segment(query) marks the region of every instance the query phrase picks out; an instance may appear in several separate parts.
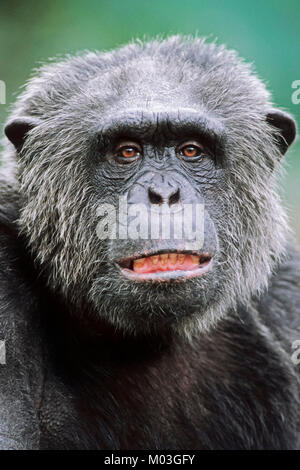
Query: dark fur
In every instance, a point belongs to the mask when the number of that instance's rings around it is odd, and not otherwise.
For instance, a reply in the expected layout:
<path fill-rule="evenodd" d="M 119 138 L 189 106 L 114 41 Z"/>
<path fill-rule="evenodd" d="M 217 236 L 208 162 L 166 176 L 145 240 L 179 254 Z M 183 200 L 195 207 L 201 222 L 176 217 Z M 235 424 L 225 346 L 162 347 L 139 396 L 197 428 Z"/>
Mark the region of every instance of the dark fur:
<path fill-rule="evenodd" d="M 6 339 L 7 365 L 0 367 L 0 444 L 1 448 L 166 449 L 299 449 L 299 370 L 291 360 L 292 342 L 300 337 L 300 256 L 290 247 L 285 213 L 276 191 L 279 161 L 294 137 L 294 124 L 289 116 L 273 109 L 268 93 L 253 72 L 230 51 L 202 41 L 176 37 L 144 44 L 133 44 L 107 54 L 88 54 L 43 67 L 17 102 L 6 129 L 11 142 L 5 141 L 3 179 L 1 184 L 0 323 L 1 339 Z M 181 105 L 186 108 L 193 105 L 216 123 L 216 131 L 225 136 L 220 149 L 220 169 L 205 168 L 210 179 L 188 171 L 190 187 L 200 188 L 218 238 L 213 274 L 202 280 L 197 278 L 174 286 L 139 285 L 119 279 L 110 262 L 116 251 L 126 252 L 127 246 L 103 243 L 94 236 L 97 202 L 113 200 L 121 185 L 108 170 L 97 170 L 95 134 L 121 110 L 142 108 L 150 100 L 166 109 Z M 136 174 L 122 184 L 128 192 L 135 182 Z"/>

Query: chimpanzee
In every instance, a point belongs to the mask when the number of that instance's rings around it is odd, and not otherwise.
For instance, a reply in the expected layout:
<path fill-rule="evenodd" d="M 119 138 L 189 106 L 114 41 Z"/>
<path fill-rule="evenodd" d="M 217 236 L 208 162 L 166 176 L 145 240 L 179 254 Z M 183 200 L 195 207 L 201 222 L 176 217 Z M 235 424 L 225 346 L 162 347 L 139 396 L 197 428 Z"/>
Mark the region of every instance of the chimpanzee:
<path fill-rule="evenodd" d="M 176 36 L 161 40 L 132 43 L 111 52 L 85 53 L 43 66 L 30 81 L 15 106 L 6 125 L 1 171 L 0 264 L 0 339 L 7 352 L 0 367 L 0 447 L 4 449 L 185 449 L 299 449 L 299 369 L 292 359 L 294 341 L 300 340 L 300 257 L 295 250 L 277 188 L 282 158 L 297 134 L 293 117 L 273 106 L 268 91 L 249 65 L 239 59 L 235 52 L 198 38 Z"/>

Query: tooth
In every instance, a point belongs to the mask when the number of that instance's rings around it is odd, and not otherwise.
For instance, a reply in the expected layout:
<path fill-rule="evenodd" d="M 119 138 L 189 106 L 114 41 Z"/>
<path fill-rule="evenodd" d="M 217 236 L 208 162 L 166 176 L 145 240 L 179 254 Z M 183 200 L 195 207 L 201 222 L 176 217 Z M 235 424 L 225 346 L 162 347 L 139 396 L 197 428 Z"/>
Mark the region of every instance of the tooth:
<path fill-rule="evenodd" d="M 159 257 L 158 255 L 153 255 L 155 256 L 151 256 L 152 263 L 155 265 L 158 263 Z"/>
<path fill-rule="evenodd" d="M 139 258 L 141 259 L 134 260 L 134 269 L 135 267 L 139 268 L 143 267 L 143 266 L 145 262 L 145 258 Z"/>
<path fill-rule="evenodd" d="M 192 263 L 195 264 L 199 264 L 199 256 L 197 255 L 190 255 Z"/>
<path fill-rule="evenodd" d="M 170 264 L 175 265 L 177 261 L 177 254 L 175 253 L 171 253 L 169 254 Z"/>
<path fill-rule="evenodd" d="M 180 264 L 183 264 L 185 259 L 185 255 L 183 254 L 178 254 L 178 259 Z"/>
<path fill-rule="evenodd" d="M 160 260 L 162 265 L 166 265 L 168 260 L 168 254 L 161 254 L 160 256 Z"/>

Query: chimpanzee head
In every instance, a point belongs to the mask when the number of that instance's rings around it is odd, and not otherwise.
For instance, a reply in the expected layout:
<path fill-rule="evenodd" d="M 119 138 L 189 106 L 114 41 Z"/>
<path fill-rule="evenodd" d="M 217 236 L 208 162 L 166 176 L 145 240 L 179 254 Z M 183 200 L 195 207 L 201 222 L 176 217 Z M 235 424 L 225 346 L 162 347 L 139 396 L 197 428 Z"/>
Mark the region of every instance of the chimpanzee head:
<path fill-rule="evenodd" d="M 11 154 L 16 161 L 17 181 L 21 204 L 19 227 L 25 237 L 38 268 L 47 278 L 49 287 L 60 294 L 79 312 L 85 312 L 96 321 L 104 320 L 125 331 L 132 333 L 158 331 L 172 328 L 188 335 L 209 327 L 239 303 L 246 303 L 267 286 L 269 278 L 284 252 L 286 233 L 286 218 L 276 192 L 276 176 L 281 157 L 295 138 L 295 123 L 289 115 L 273 108 L 268 92 L 249 66 L 238 59 L 235 53 L 199 39 L 172 37 L 166 40 L 130 45 L 109 53 L 89 53 L 43 67 L 38 77 L 32 79 L 18 102 L 6 129 Z"/>

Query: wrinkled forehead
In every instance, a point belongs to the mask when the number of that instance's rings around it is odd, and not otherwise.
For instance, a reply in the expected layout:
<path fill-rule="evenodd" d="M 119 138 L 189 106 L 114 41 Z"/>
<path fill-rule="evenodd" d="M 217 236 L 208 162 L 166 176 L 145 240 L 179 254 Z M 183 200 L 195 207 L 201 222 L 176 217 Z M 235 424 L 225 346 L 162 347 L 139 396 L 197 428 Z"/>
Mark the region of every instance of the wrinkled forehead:
<path fill-rule="evenodd" d="M 238 116 L 247 117 L 251 107 L 253 112 L 259 111 L 259 106 L 265 102 L 265 95 L 254 97 L 257 87 L 252 84 L 248 77 L 239 76 L 237 82 L 233 81 L 232 73 L 227 72 L 223 67 L 215 68 L 212 72 L 211 68 L 183 61 L 178 57 L 164 59 L 155 57 L 143 57 L 119 66 L 110 67 L 101 71 L 84 85 L 80 99 L 86 114 L 96 122 L 109 126 L 113 116 L 118 116 L 119 123 L 123 117 L 128 124 L 134 116 L 136 126 L 145 124 L 149 117 L 152 122 L 178 121 L 181 116 L 184 122 L 197 120 L 199 115 L 204 127 L 210 122 L 214 121 L 213 126 L 207 126 L 219 129 L 224 119 L 231 120 Z"/>
<path fill-rule="evenodd" d="M 105 71 L 90 81 L 88 85 L 90 93 L 103 93 L 103 97 L 112 104 L 111 106 L 121 106 L 139 109 L 152 110 L 155 112 L 165 111 L 169 109 L 180 108 L 193 109 L 197 108 L 193 91 L 194 87 L 197 85 L 196 76 L 196 71 L 191 68 L 189 73 L 186 66 L 184 74 L 179 62 L 165 63 L 162 60 L 147 58 L 142 59 L 129 62 L 126 66 L 118 67 Z M 198 71 L 198 81 L 200 72 Z M 201 106 L 200 100 L 198 105 Z"/>
<path fill-rule="evenodd" d="M 110 138 L 116 134 L 130 136 L 162 134 L 171 136 L 184 132 L 191 135 L 204 134 L 210 138 L 217 136 L 221 138 L 224 134 L 224 128 L 221 118 L 206 106 L 201 99 L 196 100 L 192 84 L 195 78 L 192 74 L 188 74 L 188 80 L 180 70 L 174 70 L 175 64 L 161 64 L 157 61 L 151 59 L 144 61 L 137 61 L 130 63 L 125 67 L 118 67 L 96 77 L 89 82 L 87 94 L 91 96 L 91 104 L 94 108 L 95 114 L 95 121 L 98 125 L 97 129 L 102 135 Z"/>

